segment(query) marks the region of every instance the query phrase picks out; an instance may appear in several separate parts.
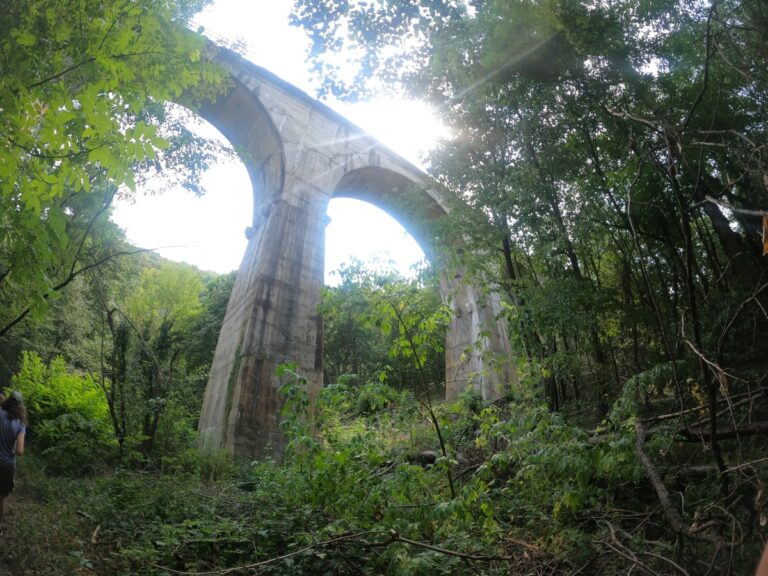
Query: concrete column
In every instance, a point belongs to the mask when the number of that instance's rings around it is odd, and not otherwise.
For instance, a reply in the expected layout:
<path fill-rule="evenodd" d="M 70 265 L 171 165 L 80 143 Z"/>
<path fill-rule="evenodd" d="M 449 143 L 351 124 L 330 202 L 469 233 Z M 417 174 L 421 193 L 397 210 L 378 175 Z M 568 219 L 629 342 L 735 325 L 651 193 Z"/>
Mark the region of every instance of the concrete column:
<path fill-rule="evenodd" d="M 445 356 L 446 366 L 446 400 L 454 399 L 468 387 L 478 391 L 485 401 L 493 401 L 511 392 L 518 382 L 513 357 L 504 319 L 500 318 L 501 306 L 499 295 L 494 292 L 483 292 L 457 274 L 455 278 L 442 278 L 441 290 L 444 300 L 449 302 L 453 313 L 446 338 Z"/>
<path fill-rule="evenodd" d="M 323 283 L 326 213 L 328 198 L 288 175 L 280 194 L 256 207 L 254 226 L 222 327 L 207 387 L 199 428 L 204 449 L 224 449 L 236 456 L 250 457 L 281 456 L 285 442 L 279 428 L 281 399 L 278 393 L 280 383 L 274 372 L 280 363 L 294 363 L 309 382 L 311 396 L 316 395 L 322 385 L 322 330 L 317 308 Z"/>

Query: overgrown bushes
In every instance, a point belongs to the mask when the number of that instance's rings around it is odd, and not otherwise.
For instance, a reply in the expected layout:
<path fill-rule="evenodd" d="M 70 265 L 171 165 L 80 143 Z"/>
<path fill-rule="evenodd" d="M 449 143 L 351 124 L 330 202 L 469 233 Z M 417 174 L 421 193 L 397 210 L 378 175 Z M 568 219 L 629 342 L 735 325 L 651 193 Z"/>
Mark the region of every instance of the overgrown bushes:
<path fill-rule="evenodd" d="M 188 466 L 123 468 L 108 475 L 66 484 L 69 496 L 82 513 L 79 523 L 80 557 L 93 565 L 94 574 L 160 576 L 174 570 L 193 573 L 227 570 L 272 574 L 341 575 L 367 573 L 400 575 L 477 574 L 625 574 L 628 560 L 615 551 L 638 550 L 645 566 L 659 574 L 669 574 L 667 559 L 686 566 L 689 576 L 707 573 L 692 558 L 712 552 L 703 541 L 680 535 L 670 524 L 639 459 L 634 423 L 643 416 L 646 386 L 653 386 L 653 379 L 631 381 L 608 419 L 596 430 L 586 430 L 566 416 L 518 399 L 483 407 L 473 395 L 434 407 L 449 448 L 449 458 L 437 457 L 432 463 L 408 458 L 415 451 L 438 448 L 433 423 L 416 402 L 367 416 L 336 410 L 338 404 L 321 399 L 319 407 L 336 415 L 328 420 L 309 411 L 300 376 L 287 369 L 284 394 L 290 398 L 284 429 L 295 449 L 281 466 L 272 461 L 232 463 L 220 455 L 186 455 Z M 748 505 L 731 506 L 731 523 L 718 504 L 719 483 L 715 475 L 684 484 L 676 480 L 680 461 L 700 458 L 700 448 L 675 442 L 675 427 L 656 423 L 643 449 L 670 488 L 685 505 L 678 508 L 684 523 L 708 523 L 700 534 L 743 535 L 745 544 L 731 560 L 734 574 L 748 573 L 759 547 L 760 522 L 748 515 Z M 756 488 L 768 481 L 764 471 L 757 470 L 731 486 L 746 504 L 760 506 Z M 35 475 L 26 478 L 28 498 L 44 509 L 53 504 L 50 479 Z M 757 457 L 758 447 L 742 442 L 746 457 Z M 451 470 L 457 496 L 450 495 L 446 470 Z M 309 433 L 313 422 L 320 423 L 321 436 Z M 329 397 L 345 398 L 332 388 Z"/>
<path fill-rule="evenodd" d="M 91 374 L 78 374 L 70 371 L 62 357 L 55 357 L 47 366 L 36 353 L 23 352 L 20 370 L 12 379 L 13 388 L 23 393 L 29 411 L 30 425 L 29 435 L 31 445 L 45 457 L 45 462 L 51 472 L 58 474 L 67 473 L 80 474 L 94 471 L 97 467 L 107 465 L 114 455 L 115 441 L 108 409 L 101 384 Z"/>

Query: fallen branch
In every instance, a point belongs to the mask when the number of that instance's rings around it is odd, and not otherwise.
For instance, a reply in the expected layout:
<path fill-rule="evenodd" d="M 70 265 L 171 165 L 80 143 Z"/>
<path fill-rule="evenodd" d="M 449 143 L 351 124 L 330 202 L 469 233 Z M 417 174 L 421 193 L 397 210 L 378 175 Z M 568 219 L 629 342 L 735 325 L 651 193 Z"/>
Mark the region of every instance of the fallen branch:
<path fill-rule="evenodd" d="M 635 563 L 639 562 L 637 555 L 642 555 L 651 557 L 665 562 L 671 565 L 684 576 L 690 576 L 686 570 L 678 564 L 665 556 L 651 552 L 642 550 L 633 551 L 621 542 L 619 535 L 622 535 L 631 540 L 633 536 L 622 530 L 617 528 L 610 522 L 605 522 L 611 533 L 611 541 L 618 547 L 624 550 L 631 558 Z M 601 540 L 602 543 L 609 545 L 605 540 Z"/>
<path fill-rule="evenodd" d="M 95 523 L 96 519 L 91 515 L 86 512 L 81 510 L 77 510 L 76 513 L 81 516 Z"/>
<path fill-rule="evenodd" d="M 222 576 L 233 573 L 256 569 L 271 564 L 297 556 L 313 549 L 323 547 L 341 542 L 357 540 L 365 536 L 383 534 L 381 530 L 374 530 L 350 534 L 308 545 L 296 551 L 283 555 L 254 563 L 217 570 L 195 572 L 181 571 L 153 563 L 148 563 L 153 567 L 174 574 L 185 576 Z M 443 548 L 400 536 L 393 528 L 387 532 L 388 537 L 385 541 L 372 543 L 362 542 L 371 547 L 386 547 L 393 543 L 398 542 L 466 560 L 481 561 L 487 562 L 515 560 L 514 556 L 490 555 L 481 555 L 462 552 Z M 536 550 L 532 546 L 513 539 L 513 543 Z"/>
<path fill-rule="evenodd" d="M 481 465 L 479 463 L 478 465 L 474 465 L 467 468 L 462 471 L 458 474 L 456 476 L 453 480 L 457 481 L 465 475 L 473 473 L 479 469 Z"/>
<path fill-rule="evenodd" d="M 227 574 L 249 570 L 272 564 L 276 562 L 294 557 L 315 548 L 321 547 L 336 543 L 359 538 L 363 536 L 380 533 L 380 531 L 367 531 L 357 533 L 344 535 L 339 537 L 308 545 L 296 551 L 283 555 L 265 560 L 249 564 L 217 570 L 193 572 L 176 570 L 171 568 L 153 563 L 149 563 L 151 566 L 172 574 L 187 576 L 223 576 Z"/>
<path fill-rule="evenodd" d="M 660 574 L 653 570 L 640 560 L 610 542 L 604 541 L 602 543 L 613 551 L 631 562 L 645 574 L 651 576 L 661 576 Z"/>
<path fill-rule="evenodd" d="M 641 551 L 637 553 L 659 559 L 668 563 L 673 566 L 676 570 L 685 576 L 689 576 L 689 573 L 682 567 L 678 564 L 672 560 L 664 556 L 650 552 Z"/>
<path fill-rule="evenodd" d="M 717 546 L 718 550 L 727 544 L 719 537 L 714 535 L 694 533 L 688 525 L 684 523 L 673 504 L 668 491 L 655 467 L 644 450 L 646 431 L 641 422 L 636 419 L 635 426 L 637 438 L 635 450 L 648 478 L 657 494 L 665 516 L 674 530 L 687 537 L 712 543 Z"/>
<path fill-rule="evenodd" d="M 728 398 L 721 398 L 717 400 L 718 405 L 723 404 L 728 404 L 729 408 L 735 408 L 748 403 L 757 398 L 768 395 L 768 388 L 764 387 L 757 390 L 741 393 L 742 394 L 732 395 Z M 694 407 L 674 412 L 642 419 L 645 426 L 668 420 L 678 418 L 685 415 L 702 411 L 706 409 L 707 405 L 699 405 Z"/>
<path fill-rule="evenodd" d="M 719 429 L 714 436 L 716 440 L 724 440 L 759 435 L 768 435 L 768 421 L 764 421 L 741 425 L 733 428 Z M 711 430 L 684 428 L 677 431 L 678 435 L 682 436 L 686 441 L 711 441 L 713 436 Z"/>
<path fill-rule="evenodd" d="M 681 476 L 688 478 L 705 478 L 711 475 L 720 474 L 719 469 L 714 465 L 703 464 L 701 465 L 688 465 L 682 466 L 674 472 L 676 477 Z"/>
<path fill-rule="evenodd" d="M 393 461 L 385 463 L 386 467 L 379 470 L 375 472 L 376 477 L 377 476 L 382 476 L 389 473 L 390 472 L 394 469 L 398 461 L 394 460 Z"/>
<path fill-rule="evenodd" d="M 737 471 L 744 468 L 750 467 L 756 464 L 768 461 L 768 457 L 762 458 L 731 467 L 725 470 L 726 473 L 729 472 Z"/>
<path fill-rule="evenodd" d="M 395 530 L 390 530 L 390 540 L 385 543 L 388 544 L 391 542 L 402 542 L 414 546 L 437 552 L 443 554 L 468 560 L 483 561 L 506 561 L 515 559 L 511 556 L 489 555 L 482 555 L 470 554 L 442 548 L 438 547 L 422 542 L 409 539 L 401 536 Z"/>
<path fill-rule="evenodd" d="M 91 536 L 89 540 L 90 544 L 97 544 L 99 535 L 102 525 L 100 524 L 98 525 L 97 525 Z"/>
<path fill-rule="evenodd" d="M 725 408 L 720 410 L 716 414 L 718 418 L 733 413 L 735 409 L 746 404 L 752 404 L 754 400 L 767 396 L 768 389 L 762 387 L 759 391 L 749 394 L 748 397 L 742 399 L 736 402 L 731 402 L 735 398 L 745 396 L 747 393 L 736 396 L 736 395 L 721 399 L 718 403 L 720 404 L 724 402 L 729 405 Z M 687 426 L 690 428 L 695 428 L 703 425 L 709 422 L 710 418 L 711 417 L 707 416 Z"/>

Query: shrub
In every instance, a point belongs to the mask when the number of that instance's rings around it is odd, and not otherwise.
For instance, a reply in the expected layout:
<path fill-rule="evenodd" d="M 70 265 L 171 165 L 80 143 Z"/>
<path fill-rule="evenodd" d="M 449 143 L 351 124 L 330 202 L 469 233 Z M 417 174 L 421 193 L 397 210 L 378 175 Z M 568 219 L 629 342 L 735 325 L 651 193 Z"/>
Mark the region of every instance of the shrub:
<path fill-rule="evenodd" d="M 36 353 L 23 351 L 20 370 L 12 379 L 12 386 L 25 396 L 25 402 L 29 410 L 31 422 L 39 422 L 54 419 L 62 414 L 75 413 L 98 424 L 108 430 L 110 425 L 108 408 L 103 391 L 95 378 L 89 374 L 78 374 L 69 371 L 62 356 L 55 357 L 47 367 Z"/>
<path fill-rule="evenodd" d="M 70 372 L 63 358 L 55 357 L 47 367 L 36 353 L 24 352 L 19 372 L 12 379 L 12 386 L 24 395 L 30 418 L 30 435 L 35 445 L 41 452 L 51 470 L 57 473 L 80 473 L 92 471 L 92 462 L 101 461 L 115 444 L 107 405 L 102 388 L 93 376 Z"/>
<path fill-rule="evenodd" d="M 389 407 L 398 404 L 402 398 L 400 393 L 397 390 L 386 384 L 378 382 L 371 382 L 362 386 L 358 392 L 356 405 L 358 414 L 369 415 L 380 412 Z"/>
<path fill-rule="evenodd" d="M 99 465 L 104 466 L 108 464 L 113 453 L 110 439 L 94 420 L 89 420 L 74 412 L 61 415 L 51 420 L 44 420 L 37 425 L 35 437 L 36 444 L 40 449 L 47 471 L 54 474 L 73 475 L 90 474 L 96 472 Z"/>

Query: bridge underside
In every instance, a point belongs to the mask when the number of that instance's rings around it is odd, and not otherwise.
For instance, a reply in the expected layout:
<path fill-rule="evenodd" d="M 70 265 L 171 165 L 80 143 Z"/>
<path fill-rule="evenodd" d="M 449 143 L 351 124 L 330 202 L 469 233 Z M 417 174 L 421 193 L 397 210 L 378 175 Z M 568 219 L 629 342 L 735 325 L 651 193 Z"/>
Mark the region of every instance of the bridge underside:
<path fill-rule="evenodd" d="M 426 179 L 420 171 L 361 132 L 356 127 L 320 103 L 270 73 L 225 50 L 217 50 L 216 57 L 230 72 L 234 83 L 229 93 L 203 109 L 201 114 L 228 138 L 238 151 L 250 174 L 254 197 L 253 222 L 247 233 L 249 240 L 227 310 L 212 365 L 199 426 L 202 445 L 207 449 L 223 449 L 237 456 L 258 457 L 269 455 L 280 457 L 285 443 L 279 428 L 280 401 L 276 369 L 282 363 L 293 363 L 308 382 L 310 397 L 316 396 L 322 384 L 322 319 L 317 310 L 324 277 L 324 245 L 327 205 L 332 196 L 349 196 L 366 200 L 387 210 L 402 222 L 429 255 L 431 244 L 412 213 L 398 213 L 400 198 Z M 481 297 L 479 291 L 454 279 L 445 279 L 442 286 L 443 296 L 450 300 L 454 313 L 446 347 L 447 395 L 450 399 L 471 384 L 487 399 L 497 398 L 516 381 L 504 323 L 497 321 L 499 302 L 495 295 Z M 445 214 L 438 199 L 425 186 L 418 190 L 421 213 L 430 218 Z"/>

